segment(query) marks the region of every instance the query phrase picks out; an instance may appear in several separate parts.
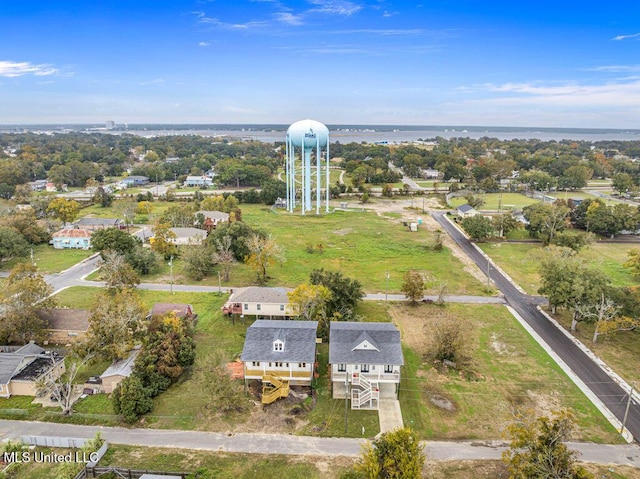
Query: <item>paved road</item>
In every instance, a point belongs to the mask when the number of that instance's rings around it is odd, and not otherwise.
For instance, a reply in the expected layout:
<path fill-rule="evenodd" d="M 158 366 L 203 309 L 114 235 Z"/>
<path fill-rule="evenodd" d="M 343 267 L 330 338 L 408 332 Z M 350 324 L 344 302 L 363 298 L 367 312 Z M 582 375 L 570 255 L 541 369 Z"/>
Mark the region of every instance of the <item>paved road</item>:
<path fill-rule="evenodd" d="M 491 268 L 489 272 L 491 279 L 502 293 L 506 301 L 569 367 L 620 421 L 624 418 L 627 395 L 625 391 L 573 342 L 553 325 L 536 307 L 530 296 L 522 293 L 497 269 Z M 487 274 L 488 264 L 487 260 L 458 229 L 447 220 L 444 212 L 432 212 L 433 217 L 485 274 Z M 632 401 L 626 423 L 626 427 L 635 438 L 640 438 L 640 405 Z"/>
<path fill-rule="evenodd" d="M 141 446 L 204 450 L 222 452 L 299 455 L 334 456 L 358 456 L 367 439 L 335 438 L 325 438 L 305 436 L 241 433 L 224 433 L 147 429 L 133 429 L 114 427 L 67 425 L 55 423 L 0 420 L 0 440 L 9 439 L 17 439 L 23 436 L 42 436 L 84 438 L 92 438 L 99 430 L 105 439 L 112 443 Z M 505 441 L 426 441 L 424 444 L 427 457 L 433 460 L 478 460 L 499 459 L 506 446 Z M 606 445 L 587 443 L 568 443 L 568 447 L 581 453 L 580 461 L 635 466 L 640 465 L 640 448 L 636 445 Z"/>

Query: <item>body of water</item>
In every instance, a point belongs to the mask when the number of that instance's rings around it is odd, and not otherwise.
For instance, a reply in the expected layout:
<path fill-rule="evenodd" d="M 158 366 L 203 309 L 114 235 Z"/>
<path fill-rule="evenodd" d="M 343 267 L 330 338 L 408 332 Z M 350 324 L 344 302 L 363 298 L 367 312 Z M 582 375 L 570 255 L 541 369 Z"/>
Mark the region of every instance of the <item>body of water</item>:
<path fill-rule="evenodd" d="M 437 137 L 448 138 L 467 138 L 476 139 L 487 137 L 503 140 L 524 139 L 522 140 L 537 139 L 543 141 L 555 141 L 570 140 L 595 142 L 600 141 L 640 141 L 640 130 L 567 128 L 486 127 L 470 126 L 422 126 L 358 125 L 327 125 L 330 133 L 330 141 L 344 143 L 358 142 L 392 144 L 411 142 L 418 140 L 432 140 Z M 116 129 L 108 130 L 101 126 L 83 125 L 20 125 L 0 127 L 0 131 L 16 133 L 28 131 L 40 133 L 91 132 L 100 132 L 112 134 L 131 134 L 147 137 L 182 135 L 195 135 L 207 137 L 219 137 L 234 140 L 255 140 L 265 142 L 284 142 L 288 125 L 168 125 L 128 125 L 126 128 L 120 124 Z"/>

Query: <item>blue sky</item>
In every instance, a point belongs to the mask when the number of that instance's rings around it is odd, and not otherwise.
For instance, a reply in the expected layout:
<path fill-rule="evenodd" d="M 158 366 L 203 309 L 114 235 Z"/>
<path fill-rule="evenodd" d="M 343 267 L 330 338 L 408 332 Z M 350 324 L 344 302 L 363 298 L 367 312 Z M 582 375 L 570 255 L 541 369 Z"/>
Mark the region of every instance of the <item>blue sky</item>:
<path fill-rule="evenodd" d="M 640 128 L 640 2 L 630 0 L 602 2 L 567 1 L 437 0 L 412 1 L 358 0 L 126 0 L 25 0 L 2 2 L 0 44 L 0 124 L 29 123 L 173 123 L 288 123 L 308 117 L 329 124 L 382 124 Z"/>

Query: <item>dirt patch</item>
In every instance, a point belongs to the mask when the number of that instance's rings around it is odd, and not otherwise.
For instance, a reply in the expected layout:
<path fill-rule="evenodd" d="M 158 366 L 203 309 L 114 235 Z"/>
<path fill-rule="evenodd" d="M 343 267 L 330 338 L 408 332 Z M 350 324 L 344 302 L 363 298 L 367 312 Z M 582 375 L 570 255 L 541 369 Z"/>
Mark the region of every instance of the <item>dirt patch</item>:
<path fill-rule="evenodd" d="M 337 230 L 333 230 L 332 232 L 337 235 L 340 236 L 345 236 L 353 232 L 353 228 L 345 228 L 343 229 Z"/>
<path fill-rule="evenodd" d="M 430 402 L 439 408 L 453 413 L 456 409 L 455 405 L 452 401 L 447 398 L 439 394 L 435 394 L 430 397 Z"/>
<path fill-rule="evenodd" d="M 560 400 L 554 392 L 546 393 L 542 393 L 528 390 L 527 395 L 533 404 L 537 416 L 552 416 L 554 412 L 558 411 L 562 408 L 562 404 Z"/>
<path fill-rule="evenodd" d="M 491 347 L 497 354 L 505 356 L 508 355 L 513 355 L 512 351 L 510 351 L 509 347 L 504 343 L 498 341 L 498 336 L 495 332 L 491 334 L 491 339 L 489 343 Z"/>

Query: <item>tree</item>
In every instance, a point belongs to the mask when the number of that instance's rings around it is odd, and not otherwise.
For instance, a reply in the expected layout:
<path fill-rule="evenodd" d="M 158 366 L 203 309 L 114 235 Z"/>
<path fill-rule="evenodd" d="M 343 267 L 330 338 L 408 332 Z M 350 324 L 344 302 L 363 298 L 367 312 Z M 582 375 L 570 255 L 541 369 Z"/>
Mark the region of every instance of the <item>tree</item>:
<path fill-rule="evenodd" d="M 213 244 L 215 249 L 213 253 L 213 262 L 221 266 L 222 272 L 222 278 L 225 282 L 229 281 L 231 269 L 236 262 L 232 247 L 232 238 L 228 234 L 220 238 L 212 238 Z"/>
<path fill-rule="evenodd" d="M 178 248 L 171 240 L 177 238 L 174 232 L 170 230 L 171 226 L 169 223 L 158 222 L 153 229 L 153 240 L 151 243 L 151 249 L 164 257 L 165 260 L 169 260 L 172 257 L 178 257 Z"/>
<path fill-rule="evenodd" d="M 568 304 L 573 290 L 573 284 L 577 276 L 580 266 L 579 261 L 574 257 L 574 253 L 566 248 L 555 248 L 547 250 L 546 255 L 541 259 L 539 272 L 541 279 L 541 285 L 537 292 L 547 297 L 553 314 L 555 314 L 558 307 Z"/>
<path fill-rule="evenodd" d="M 627 252 L 627 258 L 628 256 L 627 262 L 623 263 L 623 267 L 631 270 L 632 274 L 637 277 L 640 277 L 640 249 L 632 249 Z"/>
<path fill-rule="evenodd" d="M 301 284 L 287 294 L 292 314 L 293 314 L 306 321 L 320 320 L 322 318 L 327 316 L 326 311 L 326 305 L 331 297 L 331 293 L 329 289 L 322 285 L 317 285 Z"/>
<path fill-rule="evenodd" d="M 494 228 L 491 220 L 481 215 L 476 215 L 474 216 L 464 218 L 461 223 L 465 231 L 474 241 L 483 241 L 490 237 L 493 233 Z"/>
<path fill-rule="evenodd" d="M 105 257 L 104 253 L 107 251 L 114 251 L 120 254 L 125 255 L 131 251 L 137 244 L 141 244 L 139 240 L 127 232 L 118 228 L 112 227 L 104 228 L 94 232 L 91 238 L 91 245 L 94 250 L 101 252 L 103 260 Z"/>
<path fill-rule="evenodd" d="M 29 245 L 23 236 L 13 228 L 5 226 L 0 226 L 0 262 L 16 257 L 26 257 L 29 251 Z"/>
<path fill-rule="evenodd" d="M 133 423 L 141 416 L 149 412 L 153 409 L 153 400 L 139 378 L 135 375 L 131 375 L 120 382 L 114 391 L 112 397 L 114 412 L 123 416 L 124 420 L 129 423 Z"/>
<path fill-rule="evenodd" d="M 512 212 L 509 212 L 504 214 L 493 216 L 491 219 L 492 225 L 492 229 L 497 232 L 498 232 L 498 236 L 502 237 L 507 236 L 510 232 L 515 231 L 521 227 L 522 225 L 518 219 L 514 216 Z"/>
<path fill-rule="evenodd" d="M 199 281 L 212 272 L 214 267 L 214 253 L 209 245 L 203 244 L 201 245 L 191 246 L 184 251 L 181 256 L 185 264 L 185 272 L 194 279 Z"/>
<path fill-rule="evenodd" d="M 206 403 L 205 408 L 208 413 L 217 415 L 221 414 L 226 417 L 231 413 L 241 413 L 249 410 L 252 406 L 250 399 L 243 389 L 241 383 L 230 376 L 226 368 L 226 364 L 230 361 L 219 350 L 215 350 L 207 362 L 207 366 L 198 372 L 199 376 L 202 378 L 198 383 L 203 385 L 203 390 Z"/>
<path fill-rule="evenodd" d="M 27 242 L 33 245 L 47 243 L 51 238 L 48 229 L 40 225 L 33 210 L 25 210 L 27 211 L 14 212 L 2 219 L 1 224 L 8 227 L 12 228 L 22 235 Z M 0 245 L 6 243 L 0 239 Z"/>
<path fill-rule="evenodd" d="M 112 294 L 106 291 L 99 292 L 92 306 L 87 335 L 80 346 L 83 351 L 93 353 L 99 358 L 112 361 L 125 358 L 134 346 L 135 340 L 145 329 L 147 309 L 141 302 L 135 290 L 127 289 L 117 290 Z"/>
<path fill-rule="evenodd" d="M 0 198 L 7 200 L 11 199 L 11 198 L 14 194 L 15 190 L 15 186 L 9 185 L 6 183 L 0 183 Z"/>
<path fill-rule="evenodd" d="M 383 434 L 370 445 L 365 446 L 362 455 L 354 466 L 355 471 L 367 479 L 419 479 L 422 475 L 422 470 L 425 460 L 419 440 L 415 433 L 410 428 L 401 428 Z"/>
<path fill-rule="evenodd" d="M 630 174 L 622 172 L 624 173 L 619 173 L 615 175 L 612 180 L 612 185 L 615 191 L 622 195 L 626 193 L 633 188 L 634 184 L 633 178 Z"/>
<path fill-rule="evenodd" d="M 36 267 L 27 263 L 18 263 L 11 271 L 0 293 L 0 319 L 0 343 L 15 342 L 26 343 L 31 340 L 39 340 L 44 338 L 44 324 L 40 316 L 40 312 L 55 307 L 56 301 L 51 295 L 53 289 L 46 282 L 41 274 L 37 273 Z"/>
<path fill-rule="evenodd" d="M 55 399 L 56 404 L 61 408 L 63 415 L 71 415 L 74 396 L 74 391 L 73 391 L 75 379 L 84 365 L 92 359 L 91 355 L 80 357 L 73 355 L 67 357 L 65 361 L 67 365 L 65 375 L 56 376 L 49 374 L 40 379 L 36 385 L 38 396 L 47 396 Z M 52 366 L 55 366 L 58 359 L 56 355 L 51 355 Z"/>
<path fill-rule="evenodd" d="M 46 211 L 50 215 L 62 221 L 65 225 L 74 221 L 79 213 L 80 207 L 78 202 L 74 200 L 69 200 L 65 198 L 59 197 L 52 200 L 49 204 Z"/>
<path fill-rule="evenodd" d="M 401 290 L 409 300 L 412 305 L 414 305 L 423 298 L 426 285 L 423 275 L 417 271 L 411 270 L 405 274 Z"/>
<path fill-rule="evenodd" d="M 528 222 L 526 227 L 529 231 L 530 236 L 541 239 L 546 246 L 552 242 L 556 234 L 565 229 L 569 212 L 569 208 L 563 205 L 550 204 L 544 203 L 537 203 L 523 208 L 523 215 Z"/>
<path fill-rule="evenodd" d="M 102 186 L 98 186 L 94 194 L 92 199 L 94 203 L 98 204 L 104 208 L 111 206 L 114 200 L 114 195 L 105 190 Z"/>
<path fill-rule="evenodd" d="M 430 359 L 442 362 L 449 361 L 456 363 L 459 367 L 467 364 L 471 358 L 468 353 L 470 346 L 468 331 L 470 330 L 468 322 L 447 315 L 439 318 L 425 328 L 430 339 L 428 347 L 428 355 Z"/>
<path fill-rule="evenodd" d="M 207 242 L 211 245 L 215 245 L 216 241 L 228 236 L 232 239 L 230 247 L 236 260 L 241 262 L 245 260 L 251 253 L 248 247 L 248 241 L 252 236 L 257 235 L 266 240 L 267 234 L 260 230 L 255 229 L 241 221 L 235 221 L 231 223 L 220 224 L 207 236 Z"/>
<path fill-rule="evenodd" d="M 557 414 L 551 419 L 545 416 L 534 418 L 533 414 L 519 414 L 515 422 L 508 426 L 507 432 L 511 442 L 508 450 L 503 453 L 503 460 L 507 465 L 512 479 L 588 479 L 594 477 L 576 463 L 578 453 L 568 449 L 565 443 L 574 427 L 574 421 L 572 415 L 568 412 L 564 411 Z"/>
<path fill-rule="evenodd" d="M 136 244 L 133 249 L 128 252 L 125 256 L 128 262 L 138 274 L 143 275 L 149 274 L 155 270 L 159 265 L 160 260 L 158 254 L 150 249 L 146 248 L 141 244 Z"/>
<path fill-rule="evenodd" d="M 619 315 L 620 308 L 615 304 L 613 300 L 607 297 L 602 293 L 600 299 L 595 303 L 582 305 L 578 308 L 585 321 L 593 322 L 595 326 L 592 342 L 596 343 L 600 335 L 605 335 L 620 331 L 631 331 L 640 327 L 640 319 Z"/>
<path fill-rule="evenodd" d="M 261 184 L 261 188 L 260 197 L 262 202 L 266 205 L 272 205 L 276 202 L 277 198 L 285 198 L 287 193 L 286 184 L 285 182 L 270 178 Z"/>
<path fill-rule="evenodd" d="M 574 251 L 579 252 L 583 248 L 591 244 L 594 240 L 594 236 L 592 233 L 576 231 L 563 231 L 556 234 L 552 242 L 555 246 L 569 248 Z"/>
<path fill-rule="evenodd" d="M 333 318 L 341 320 L 349 320 L 353 318 L 355 309 L 365 294 L 359 281 L 345 276 L 340 271 L 327 271 L 322 268 L 320 269 L 313 269 L 310 274 L 310 284 L 315 285 L 323 285 L 330 291 L 331 296 L 326 305 L 326 310 L 328 318 Z"/>
<path fill-rule="evenodd" d="M 285 261 L 283 250 L 270 235 L 265 238 L 254 233 L 247 241 L 247 246 L 250 252 L 247 258 L 245 258 L 245 263 L 252 267 L 257 274 L 257 283 L 264 284 L 267 279 L 267 268 L 279 261 L 281 263 Z"/>
<path fill-rule="evenodd" d="M 103 253 L 103 261 L 100 270 L 100 280 L 105 281 L 107 289 L 112 289 L 135 288 L 140 282 L 138 275 L 131 265 L 127 261 L 124 255 L 112 250 L 109 250 Z"/>

